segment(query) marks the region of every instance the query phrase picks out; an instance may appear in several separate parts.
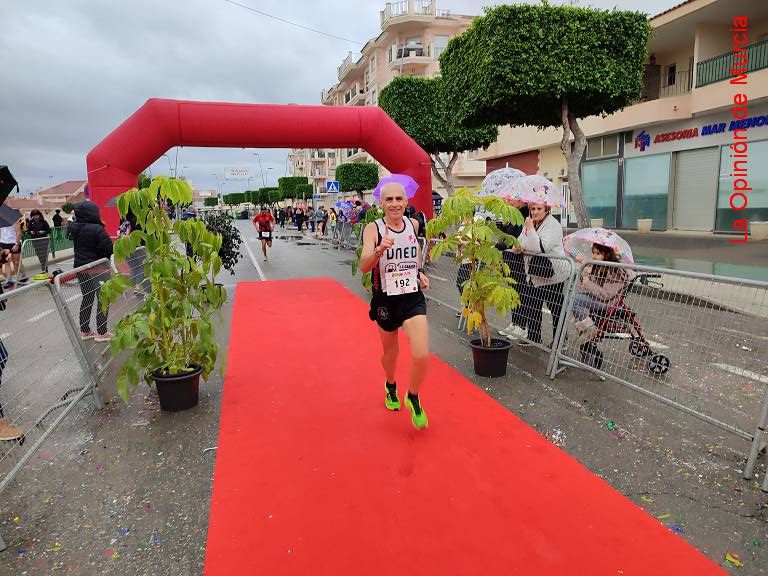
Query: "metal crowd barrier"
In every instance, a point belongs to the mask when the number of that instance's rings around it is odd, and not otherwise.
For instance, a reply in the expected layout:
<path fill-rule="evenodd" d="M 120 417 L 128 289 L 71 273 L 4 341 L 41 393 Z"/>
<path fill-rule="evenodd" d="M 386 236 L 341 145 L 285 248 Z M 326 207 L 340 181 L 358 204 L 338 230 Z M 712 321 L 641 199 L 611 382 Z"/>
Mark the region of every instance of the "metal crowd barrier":
<path fill-rule="evenodd" d="M 26 275 L 35 274 L 47 271 L 48 263 L 48 257 L 51 247 L 51 240 L 48 236 L 39 238 L 28 238 L 23 241 L 21 247 L 18 277 L 20 278 Z M 34 263 L 25 266 L 24 259 L 28 259 Z"/>
<path fill-rule="evenodd" d="M 601 262 L 624 276 L 625 289 L 620 299 L 605 310 L 589 312 L 594 325 L 592 338 L 588 340 L 569 322 L 562 333 L 550 367 L 550 377 L 554 378 L 566 366 L 582 367 L 753 443 L 744 476 L 751 479 L 768 419 L 768 282 L 744 280 L 653 267 Z M 569 312 L 579 311 L 579 289 L 573 291 L 567 305 Z M 579 267 L 575 278 L 580 281 L 586 267 L 596 263 L 587 261 Z M 768 492 L 768 474 L 762 488 Z"/>
<path fill-rule="evenodd" d="M 22 468 L 55 430 L 66 425 L 72 427 L 76 419 L 65 420 L 84 396 L 91 394 L 95 406 L 100 409 L 103 405 L 93 376 L 79 346 L 79 336 L 73 333 L 72 327 L 64 311 L 66 305 L 60 293 L 45 279 L 15 289 L 0 296 L 0 433 L 4 440 L 0 444 L 0 493 L 10 484 Z M 0 537 L 0 551 L 6 547 Z"/>
<path fill-rule="evenodd" d="M 55 287 L 61 294 L 66 306 L 65 312 L 73 329 L 77 333 L 81 349 L 94 376 L 100 380 L 114 361 L 109 347 L 104 345 L 111 335 L 111 326 L 143 304 L 144 298 L 149 289 L 148 282 L 144 274 L 145 251 L 142 246 L 124 262 L 116 265 L 114 259 L 102 259 L 74 269 L 55 277 Z M 118 299 L 105 310 L 100 307 L 99 300 L 100 286 L 118 271 L 129 277 L 134 282 L 134 287 L 125 291 Z M 180 251 L 185 248 L 180 243 Z"/>
<path fill-rule="evenodd" d="M 579 265 L 569 258 L 549 254 L 539 255 L 550 261 L 559 281 L 531 279 L 509 250 L 504 254 L 523 304 L 503 319 L 491 311 L 488 318 L 491 326 L 518 344 L 531 345 L 548 352 L 547 373 L 554 379 L 567 365 L 586 369 L 729 432 L 752 443 L 744 473 L 744 478 L 752 478 L 768 429 L 768 283 L 650 267 L 590 261 Z M 604 312 L 591 313 L 596 332 L 592 340 L 584 342 L 572 319 L 584 268 L 595 264 L 628 270 L 622 303 Z M 425 266 L 431 286 L 424 296 L 458 313 L 458 329 L 463 329 L 460 298 L 462 282 L 469 277 L 468 264 L 457 265 L 450 253 L 435 261 L 427 261 Z M 339 247 L 351 248 L 357 245 L 349 226 L 344 240 L 339 241 Z M 768 492 L 767 473 L 761 487 Z M 429 247 L 421 238 L 422 251 Z M 523 254 L 529 263 L 533 254 Z"/>

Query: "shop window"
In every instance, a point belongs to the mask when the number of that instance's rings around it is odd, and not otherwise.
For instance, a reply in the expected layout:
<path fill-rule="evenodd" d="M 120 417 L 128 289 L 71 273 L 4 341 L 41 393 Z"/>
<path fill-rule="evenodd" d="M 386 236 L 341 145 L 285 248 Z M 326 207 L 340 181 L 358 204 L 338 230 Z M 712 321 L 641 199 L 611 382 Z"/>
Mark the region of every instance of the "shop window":
<path fill-rule="evenodd" d="M 604 161 L 584 163 L 582 167 L 582 185 L 583 195 L 589 218 L 603 218 L 605 227 L 616 227 L 616 216 L 618 165 L 617 160 L 613 159 Z"/>
<path fill-rule="evenodd" d="M 622 227 L 632 229 L 636 227 L 637 219 L 652 218 L 654 229 L 666 229 L 668 225 L 668 200 L 671 154 L 659 154 L 656 155 L 625 159 L 624 166 L 624 186 L 622 206 Z"/>
<path fill-rule="evenodd" d="M 764 162 L 768 155 L 768 140 L 748 142 L 748 157 L 746 167 L 740 163 L 738 168 L 747 172 L 746 178 L 752 190 L 744 193 L 748 201 L 747 207 L 742 210 L 734 210 L 730 204 L 734 178 L 730 175 L 734 169 L 734 159 L 730 157 L 731 148 L 727 146 L 721 147 L 720 169 L 716 221 L 716 230 L 723 232 L 738 232 L 733 225 L 735 220 L 744 219 L 748 221 L 768 221 L 768 163 Z M 743 202 L 743 198 L 734 199 L 734 205 L 740 207 Z"/>

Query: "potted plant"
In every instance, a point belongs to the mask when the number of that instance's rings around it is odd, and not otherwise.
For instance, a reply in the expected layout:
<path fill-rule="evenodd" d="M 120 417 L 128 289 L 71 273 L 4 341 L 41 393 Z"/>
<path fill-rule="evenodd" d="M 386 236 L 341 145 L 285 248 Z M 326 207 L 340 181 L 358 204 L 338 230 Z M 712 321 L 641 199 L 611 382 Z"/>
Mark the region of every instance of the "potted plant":
<path fill-rule="evenodd" d="M 218 353 L 211 317 L 226 301 L 226 291 L 213 282 L 223 265 L 219 253 L 222 243 L 221 235 L 207 229 L 205 222 L 195 219 L 171 221 L 164 207 L 169 201 L 175 204 L 192 201 L 192 190 L 185 181 L 162 176 L 154 177 L 148 188 L 127 190 L 117 198 L 117 208 L 123 218 L 130 210 L 135 215 L 139 228 L 115 241 L 114 254 L 118 263 L 130 256 L 143 241 L 146 249 L 145 274 L 150 286 L 149 294 L 135 311 L 122 318 L 115 326 L 111 346 L 113 356 L 127 351 L 127 357 L 119 371 L 116 388 L 126 402 L 131 389 L 142 380 L 156 385 L 162 410 L 173 411 L 187 409 L 197 404 L 200 377 L 207 379 L 215 365 Z M 102 285 L 100 297 L 102 306 L 114 302 L 132 283 L 128 276 L 117 274 Z M 192 256 L 187 256 L 183 247 L 184 243 L 191 244 Z"/>
<path fill-rule="evenodd" d="M 204 219 L 206 227 L 209 231 L 220 235 L 222 239 L 221 247 L 218 253 L 222 263 L 222 267 L 233 275 L 235 274 L 234 267 L 242 256 L 240 249 L 242 242 L 242 237 L 233 220 L 229 215 L 208 213 Z"/>
<path fill-rule="evenodd" d="M 469 268 L 468 278 L 463 285 L 461 299 L 468 334 L 476 330 L 480 338 L 471 341 L 475 373 L 481 376 L 497 377 L 505 375 L 510 343 L 507 339 L 491 338 L 490 327 L 487 318 L 488 311 L 493 307 L 502 317 L 520 305 L 520 297 L 513 286 L 515 282 L 510 276 L 510 271 L 496 244 L 502 241 L 508 246 L 519 246 L 517 239 L 506 234 L 497 227 L 496 220 L 506 223 L 522 224 L 523 218 L 519 211 L 504 200 L 495 196 L 478 196 L 474 190 L 463 188 L 443 201 L 440 215 L 427 223 L 427 240 L 440 238 L 430 251 L 431 260 L 450 253 L 459 265 L 464 264 Z M 485 217 L 489 213 L 494 215 L 495 219 Z"/>

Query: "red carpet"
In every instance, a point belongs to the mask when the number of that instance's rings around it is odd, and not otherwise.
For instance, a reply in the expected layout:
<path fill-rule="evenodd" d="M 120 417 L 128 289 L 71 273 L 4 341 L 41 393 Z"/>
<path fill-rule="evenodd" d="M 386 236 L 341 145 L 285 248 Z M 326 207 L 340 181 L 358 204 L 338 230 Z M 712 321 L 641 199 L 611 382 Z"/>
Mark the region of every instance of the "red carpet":
<path fill-rule="evenodd" d="M 337 283 L 326 279 L 239 284 L 236 292 L 210 518 L 205 575 L 444 575 L 692 575 L 725 574 L 719 567 L 553 445 L 435 356 L 422 397 L 431 422 L 428 431 L 413 431 L 407 411 L 390 413 L 383 406 L 383 374 L 379 365 L 380 347 L 375 325 L 367 319 L 367 306 Z M 403 393 L 407 385 L 407 364 L 402 361 L 398 378 Z M 408 351 L 405 337 L 400 349 Z"/>

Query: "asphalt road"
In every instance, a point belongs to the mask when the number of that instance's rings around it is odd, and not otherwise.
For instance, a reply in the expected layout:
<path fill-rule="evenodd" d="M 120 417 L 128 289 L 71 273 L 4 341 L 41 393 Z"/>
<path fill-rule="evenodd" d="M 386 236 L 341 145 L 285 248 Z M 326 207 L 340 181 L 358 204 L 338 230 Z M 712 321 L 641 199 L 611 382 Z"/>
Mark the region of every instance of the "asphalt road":
<path fill-rule="evenodd" d="M 177 414 L 160 414 L 155 395 L 143 386 L 127 405 L 115 397 L 111 365 L 101 389 L 108 405 L 100 412 L 84 401 L 41 448 L 0 498 L 0 533 L 10 547 L 0 555 L 0 574 L 201 574 L 213 471 L 213 448 L 216 443 L 223 378 L 217 373 L 201 387 L 201 402 L 197 409 Z M 432 350 L 502 404 L 676 533 L 729 570 L 747 575 L 765 574 L 768 566 L 768 497 L 741 475 L 749 444 L 740 438 L 587 371 L 571 367 L 552 381 L 545 375 L 546 355 L 538 349 L 513 347 L 506 378 L 484 379 L 473 375 L 467 335 L 456 330 L 455 310 L 432 301 L 429 306 Z M 672 398 L 687 402 L 729 424 L 750 430 L 767 383 L 765 322 L 729 311 L 681 306 L 679 301 L 632 293 L 627 300 L 654 346 L 669 357 L 673 366 L 664 378 L 655 378 L 628 353 L 626 340 L 607 341 L 600 344 L 611 372 Z M 0 331 L 13 355 L 6 370 L 0 395 L 8 404 L 9 395 L 31 417 L 80 377 L 55 311 L 29 322 L 50 309 L 42 290 L 0 313 Z M 230 294 L 236 282 L 323 276 L 338 279 L 360 297 L 367 299 L 358 279 L 351 275 L 352 252 L 334 249 L 291 230 L 276 238 L 268 263 L 261 259 L 260 244 L 248 222 L 238 222 L 249 245 L 233 276 L 222 276 Z M 433 297 L 455 307 L 456 293 L 451 265 L 441 260 L 431 270 Z M 319 343 L 311 350 L 295 350 L 309 368 L 318 357 L 336 351 Z M 222 314 L 218 341 L 226 348 L 231 310 L 231 298 Z M 739 554 L 745 566 L 737 570 L 724 563 L 726 551 Z M 28 447 L 25 443 L 0 461 L 0 473 Z M 75 311 L 79 305 L 76 286 L 68 296 Z M 766 472 L 764 455 L 758 465 L 758 479 Z M 315 329 L 312 310 L 307 310 L 308 329 Z M 109 321 L 115 321 L 121 312 L 113 310 Z M 664 573 L 664 558 L 659 558 L 659 573 Z"/>

